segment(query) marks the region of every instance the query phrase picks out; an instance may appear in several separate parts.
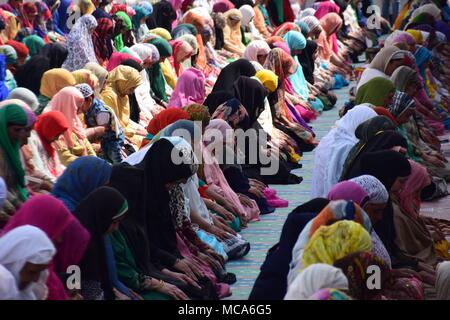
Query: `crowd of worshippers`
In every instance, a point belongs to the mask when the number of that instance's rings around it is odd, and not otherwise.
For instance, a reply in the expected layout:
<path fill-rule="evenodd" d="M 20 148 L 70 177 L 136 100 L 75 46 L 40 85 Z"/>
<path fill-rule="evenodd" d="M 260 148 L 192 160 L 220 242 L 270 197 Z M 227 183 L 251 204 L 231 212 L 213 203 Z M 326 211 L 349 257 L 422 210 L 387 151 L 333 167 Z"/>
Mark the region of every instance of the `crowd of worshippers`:
<path fill-rule="evenodd" d="M 450 96 L 450 8 L 447 1 L 408 0 L 393 24 L 381 17 L 379 30 L 371 27 L 370 1 L 316 1 L 311 4 L 285 0 L 174 0 L 166 1 L 54 0 L 34 1 L 10 0 L 0 5 L 0 299 L 45 300 L 151 300 L 220 299 L 232 295 L 230 287 L 237 277 L 226 270 L 226 262 L 244 258 L 252 247 L 239 233 L 263 216 L 288 205 L 269 184 L 300 184 L 303 179 L 291 171 L 301 168 L 302 154 L 315 150 L 311 200 L 289 213 L 278 244 L 269 250 L 249 299 L 313 299 L 317 300 L 450 298 L 449 222 L 420 215 L 420 203 L 447 196 L 450 165 L 441 151 L 442 136 L 450 126 L 449 100 Z M 349 88 L 349 99 L 340 110 L 341 119 L 319 143 L 311 123 L 336 105 L 335 89 Z M 261 174 L 268 165 L 259 158 L 252 162 L 253 150 L 230 139 L 210 139 L 208 130 L 220 131 L 223 137 L 242 131 L 256 133 L 257 149 L 279 165 L 276 174 Z M 381 271 L 379 288 L 367 288 L 367 267 L 377 265 Z M 365 54 L 367 64 L 355 69 L 354 65 Z M 190 133 L 189 138 L 177 134 L 181 131 Z M 184 160 L 175 164 L 173 154 Z M 357 87 L 347 87 L 356 79 Z"/>

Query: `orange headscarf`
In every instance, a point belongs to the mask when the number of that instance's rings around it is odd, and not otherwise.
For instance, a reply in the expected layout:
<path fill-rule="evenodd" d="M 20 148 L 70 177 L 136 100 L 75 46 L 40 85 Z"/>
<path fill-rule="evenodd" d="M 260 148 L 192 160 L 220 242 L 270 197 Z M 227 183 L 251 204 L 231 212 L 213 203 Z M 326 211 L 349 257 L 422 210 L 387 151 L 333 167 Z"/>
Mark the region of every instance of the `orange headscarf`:
<path fill-rule="evenodd" d="M 203 42 L 201 35 L 201 31 L 202 32 L 206 23 L 205 19 L 200 15 L 192 11 L 188 11 L 183 18 L 183 23 L 190 24 L 194 25 L 197 30 L 197 35 L 196 37 L 198 45 L 198 54 L 195 62 L 196 66 L 200 69 L 207 75 L 212 71 L 212 68 L 208 65 Z"/>

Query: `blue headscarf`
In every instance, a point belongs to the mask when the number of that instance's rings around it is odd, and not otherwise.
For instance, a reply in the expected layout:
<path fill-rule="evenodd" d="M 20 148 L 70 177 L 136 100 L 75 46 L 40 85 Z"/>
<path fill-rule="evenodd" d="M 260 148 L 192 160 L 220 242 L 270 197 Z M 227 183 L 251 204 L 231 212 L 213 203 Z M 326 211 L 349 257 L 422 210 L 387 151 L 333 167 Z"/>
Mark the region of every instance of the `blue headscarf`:
<path fill-rule="evenodd" d="M 5 55 L 1 54 L 0 55 L 0 101 L 1 101 L 5 100 L 8 96 L 9 94 L 9 90 L 7 86 L 5 81 L 6 79 L 6 59 Z"/>
<path fill-rule="evenodd" d="M 72 3 L 72 0 L 60 0 L 60 5 L 56 11 L 59 13 L 57 15 L 58 21 L 56 21 L 58 27 L 61 31 L 65 33 L 69 33 L 70 30 L 67 26 L 67 21 L 69 17 L 68 10 Z"/>
<path fill-rule="evenodd" d="M 112 169 L 111 165 L 104 160 L 93 156 L 86 156 L 84 157 L 80 157 L 70 164 L 58 179 L 53 189 L 52 194 L 56 197 L 63 201 L 67 208 L 72 212 L 74 212 L 79 203 L 92 192 L 98 188 L 105 185 L 109 180 L 111 175 Z"/>
<path fill-rule="evenodd" d="M 304 75 L 302 67 L 298 59 L 297 55 L 293 56 L 294 60 L 297 64 L 297 71 L 292 75 L 289 78 L 293 86 L 295 93 L 301 96 L 304 100 L 308 99 L 310 93 L 308 88 L 306 79 Z M 307 42 L 304 36 L 300 32 L 296 31 L 288 31 L 283 38 L 284 38 L 292 54 L 293 51 L 298 50 L 303 50 L 306 46 Z"/>
<path fill-rule="evenodd" d="M 136 13 L 132 18 L 133 27 L 135 31 L 139 30 L 141 23 L 141 19 L 142 19 L 148 16 L 153 12 L 153 8 L 150 3 L 150 7 L 148 2 L 146 6 L 142 6 L 141 4 L 137 6 L 133 6 L 133 10 L 134 9 Z"/>
<path fill-rule="evenodd" d="M 433 56 L 430 50 L 423 46 L 418 46 L 418 47 L 414 55 L 416 60 L 416 64 L 419 70 L 422 77 L 422 78 L 426 79 L 425 68 L 426 63 L 430 62 Z"/>
<path fill-rule="evenodd" d="M 310 32 L 310 28 L 309 27 L 306 23 L 302 21 L 299 21 L 295 23 L 300 27 L 301 31 L 301 33 L 305 36 L 303 37 L 307 37 L 308 33 Z"/>

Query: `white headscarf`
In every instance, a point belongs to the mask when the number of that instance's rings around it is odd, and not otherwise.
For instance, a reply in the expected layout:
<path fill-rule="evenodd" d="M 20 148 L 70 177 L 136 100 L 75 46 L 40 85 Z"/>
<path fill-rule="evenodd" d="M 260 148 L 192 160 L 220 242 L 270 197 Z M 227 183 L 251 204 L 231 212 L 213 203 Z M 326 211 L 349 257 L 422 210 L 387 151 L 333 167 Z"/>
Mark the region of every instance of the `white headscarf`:
<path fill-rule="evenodd" d="M 239 8 L 239 9 L 242 15 L 242 19 L 241 23 L 243 27 L 248 27 L 255 15 L 254 9 L 249 5 L 244 5 Z"/>
<path fill-rule="evenodd" d="M 0 300 L 12 300 L 16 299 L 19 293 L 16 283 L 16 281 L 14 277 L 4 266 L 0 265 Z"/>
<path fill-rule="evenodd" d="M 35 94 L 30 90 L 26 88 L 22 87 L 17 87 L 10 92 L 8 96 L 8 99 L 18 99 L 23 101 L 24 102 L 34 111 L 39 107 L 39 102 Z"/>
<path fill-rule="evenodd" d="M 344 117 L 337 121 L 336 125 L 320 142 L 315 151 L 311 194 L 312 198 L 322 197 L 326 198 L 331 188 L 338 182 L 342 172 L 343 166 L 350 150 L 358 141 L 355 135 L 356 128 L 362 123 L 376 116 L 376 112 L 371 108 L 363 105 L 358 105 L 349 111 Z"/>
<path fill-rule="evenodd" d="M 322 289 L 329 288 L 341 290 L 348 290 L 348 280 L 342 271 L 342 270 L 327 264 L 312 264 L 299 273 L 291 285 L 288 286 L 287 293 L 283 300 L 306 300 Z"/>
<path fill-rule="evenodd" d="M 69 53 L 62 67 L 72 72 L 76 70 L 81 69 L 88 63 L 91 62 L 98 63 L 93 45 L 92 34 L 97 26 L 97 22 L 93 15 L 85 15 L 78 19 L 67 37 L 67 46 Z"/>
<path fill-rule="evenodd" d="M 17 286 L 19 286 L 20 280 L 20 273 L 27 262 L 35 264 L 49 264 L 56 252 L 56 250 L 52 242 L 42 230 L 33 226 L 25 225 L 14 229 L 8 232 L 0 238 L 0 264 L 4 266 L 14 277 Z M 20 291 L 16 299 L 21 300 L 29 300 L 46 299 L 46 294 L 45 290 L 46 276 L 49 273 L 42 272 L 38 282 L 29 284 L 26 288 Z"/>
<path fill-rule="evenodd" d="M 432 3 L 428 3 L 430 4 L 421 5 L 420 7 L 413 11 L 412 16 L 411 14 L 410 22 L 415 18 L 421 14 L 423 13 L 427 13 L 431 15 L 437 20 L 441 20 L 441 9 L 434 4 Z"/>
<path fill-rule="evenodd" d="M 260 55 L 268 55 L 271 49 L 270 48 L 266 41 L 260 40 L 255 40 L 250 42 L 248 46 L 247 46 L 243 56 L 244 58 L 250 61 L 254 61 L 258 62 L 257 56 Z"/>
<path fill-rule="evenodd" d="M 369 197 L 369 203 L 376 204 L 386 204 L 388 201 L 389 195 L 385 187 L 376 177 L 368 175 L 363 175 L 349 180 L 361 186 L 365 190 Z"/>
<path fill-rule="evenodd" d="M 5 182 L 3 178 L 1 176 L 0 179 L 0 210 L 1 210 L 5 201 L 7 197 L 7 187 Z"/>
<path fill-rule="evenodd" d="M 436 287 L 437 293 L 437 298 L 440 300 L 450 300 L 450 264 L 449 260 L 441 263 L 437 266 Z"/>
<path fill-rule="evenodd" d="M 314 16 L 314 15 L 316 11 L 314 8 L 307 8 L 303 10 L 299 13 L 299 15 L 300 19 L 310 16 Z"/>
<path fill-rule="evenodd" d="M 307 16 L 303 18 L 300 19 L 300 21 L 305 23 L 309 28 L 311 31 L 318 27 L 321 27 L 320 21 L 316 17 L 312 15 L 313 16 Z"/>

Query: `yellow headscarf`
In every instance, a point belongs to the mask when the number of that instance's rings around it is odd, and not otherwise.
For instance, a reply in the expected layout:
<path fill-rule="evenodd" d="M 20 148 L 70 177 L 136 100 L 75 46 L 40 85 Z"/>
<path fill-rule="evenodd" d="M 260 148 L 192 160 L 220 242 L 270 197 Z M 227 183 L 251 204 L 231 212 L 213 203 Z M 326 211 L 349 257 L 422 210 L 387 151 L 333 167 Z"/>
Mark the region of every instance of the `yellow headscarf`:
<path fill-rule="evenodd" d="M 161 64 L 160 62 L 160 66 L 165 79 L 168 85 L 173 89 L 175 88 L 178 78 L 173 67 L 172 66 L 169 60 L 170 59 L 165 59 Z"/>
<path fill-rule="evenodd" d="M 14 14 L 8 11 L 4 10 L 3 9 L 3 13 L 5 17 L 5 22 L 6 26 L 4 30 L 1 32 L 2 36 L 4 42 L 15 39 L 20 29 L 20 24 L 18 20 Z"/>
<path fill-rule="evenodd" d="M 418 43 L 419 45 L 423 43 L 423 37 L 421 32 L 417 30 L 410 29 L 406 31 L 408 33 L 413 37 L 417 45 Z"/>
<path fill-rule="evenodd" d="M 130 127 L 130 109 L 128 96 L 124 94 L 131 88 L 139 86 L 142 82 L 141 76 L 137 70 L 128 66 L 120 65 L 109 73 L 109 76 L 104 89 L 101 94 L 101 98 L 106 105 L 110 107 L 117 117 L 121 126 L 123 129 L 127 137 L 134 137 L 135 131 L 131 125 Z"/>
<path fill-rule="evenodd" d="M 169 31 L 163 28 L 158 27 L 158 28 L 153 29 L 149 31 L 151 33 L 157 35 L 162 38 L 168 41 L 172 40 L 172 37 Z"/>
<path fill-rule="evenodd" d="M 260 70 L 262 71 L 258 71 L 255 75 L 270 93 L 275 92 L 278 86 L 278 76 L 273 72 L 269 70 Z"/>
<path fill-rule="evenodd" d="M 77 83 L 73 75 L 68 70 L 61 68 L 55 68 L 45 72 L 42 77 L 41 81 L 40 90 L 41 95 L 48 97 L 46 98 L 51 98 L 62 89 L 69 86 L 73 86 L 77 84 Z"/>
<path fill-rule="evenodd" d="M 81 14 L 84 15 L 92 14 L 95 10 L 96 8 L 94 4 L 93 4 L 91 0 L 82 0 L 79 2 L 79 6 Z"/>
<path fill-rule="evenodd" d="M 305 268 L 312 264 L 319 263 L 332 264 L 336 261 L 352 253 L 363 251 L 372 251 L 372 242 L 371 237 L 363 226 L 353 221 L 344 220 L 335 223 L 329 226 L 322 226 L 316 231 L 308 242 L 304 250 L 302 260 Z"/>
<path fill-rule="evenodd" d="M 73 75 L 75 79 L 77 84 L 87 83 L 94 91 L 98 85 L 99 81 L 99 80 L 95 74 L 90 70 L 86 69 L 78 69 L 80 70 L 73 71 L 72 74 Z"/>

